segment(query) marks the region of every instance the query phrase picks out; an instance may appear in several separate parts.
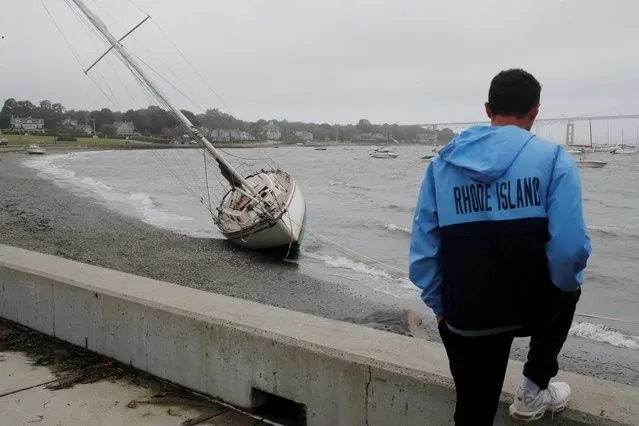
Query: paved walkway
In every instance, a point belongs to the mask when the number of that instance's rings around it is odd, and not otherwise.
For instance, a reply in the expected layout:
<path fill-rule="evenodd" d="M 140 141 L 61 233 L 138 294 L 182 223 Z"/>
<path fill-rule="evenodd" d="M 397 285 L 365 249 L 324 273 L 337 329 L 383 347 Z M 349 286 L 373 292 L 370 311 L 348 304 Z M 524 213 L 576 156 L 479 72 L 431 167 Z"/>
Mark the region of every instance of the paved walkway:
<path fill-rule="evenodd" d="M 152 386 L 125 377 L 113 380 L 103 380 L 87 384 L 76 384 L 69 388 L 56 390 L 59 380 L 49 368 L 34 366 L 27 356 L 19 352 L 0 352 L 0 423 L 4 425 L 44 426 L 105 425 L 121 426 L 130 425 L 147 425 L 162 426 L 167 425 L 249 426 L 266 424 L 263 420 L 234 411 L 224 406 L 199 399 L 189 399 L 182 396 L 176 397 L 164 396 L 158 397 Z"/>

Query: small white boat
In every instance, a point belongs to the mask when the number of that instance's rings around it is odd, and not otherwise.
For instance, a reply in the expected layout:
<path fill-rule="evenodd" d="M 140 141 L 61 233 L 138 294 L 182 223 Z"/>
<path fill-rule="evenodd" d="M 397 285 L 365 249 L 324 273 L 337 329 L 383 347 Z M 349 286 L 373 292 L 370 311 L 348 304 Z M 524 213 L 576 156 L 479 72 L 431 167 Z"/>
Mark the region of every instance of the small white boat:
<path fill-rule="evenodd" d="M 597 146 L 592 149 L 592 151 L 598 153 L 602 152 L 604 153 L 608 153 L 615 152 L 613 151 L 617 148 L 613 146 Z"/>
<path fill-rule="evenodd" d="M 638 149 L 626 148 L 616 148 L 611 151 L 611 153 L 616 154 L 622 154 L 627 155 L 636 154 L 638 151 L 639 153 Z"/>
<path fill-rule="evenodd" d="M 26 152 L 31 155 L 42 155 L 46 154 L 46 150 L 38 145 L 36 144 L 31 144 L 26 148 Z"/>
<path fill-rule="evenodd" d="M 393 159 L 398 158 L 399 154 L 396 150 L 386 147 L 376 147 L 370 154 L 370 156 L 374 158 L 389 159 Z"/>
<path fill-rule="evenodd" d="M 576 162 L 579 168 L 603 168 L 607 163 L 608 162 L 596 160 L 576 160 Z"/>

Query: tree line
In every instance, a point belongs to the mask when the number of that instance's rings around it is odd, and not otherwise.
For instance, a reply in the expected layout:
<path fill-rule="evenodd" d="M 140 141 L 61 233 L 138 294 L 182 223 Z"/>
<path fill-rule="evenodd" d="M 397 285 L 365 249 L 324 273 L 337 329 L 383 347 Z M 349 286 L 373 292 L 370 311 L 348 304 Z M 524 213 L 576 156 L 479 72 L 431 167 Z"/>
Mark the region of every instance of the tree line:
<path fill-rule="evenodd" d="M 244 121 L 217 109 L 208 109 L 203 113 L 197 114 L 187 110 L 180 110 L 194 125 L 204 127 L 210 130 L 221 129 L 228 130 L 235 129 L 248 132 L 258 140 L 264 138 L 263 126 L 271 122 L 278 126 L 282 134 L 282 140 L 288 142 L 297 142 L 301 138 L 295 133 L 303 131 L 312 133 L 315 140 L 336 140 L 347 141 L 356 140 L 356 135 L 367 134 L 376 134 L 402 141 L 411 142 L 416 140 L 420 134 L 429 133 L 441 143 L 446 143 L 456 135 L 449 129 L 430 131 L 418 126 L 391 124 L 372 124 L 368 119 L 361 119 L 355 124 L 340 124 L 293 122 L 285 120 L 269 120 L 261 119 L 254 122 Z M 172 113 L 157 106 L 150 106 L 144 109 L 130 110 L 123 112 L 103 108 L 99 110 L 67 110 L 63 105 L 46 100 L 41 101 L 37 105 L 27 100 L 18 100 L 10 98 L 5 101 L 0 113 L 0 129 L 10 129 L 10 116 L 21 117 L 43 118 L 45 127 L 49 132 L 64 131 L 62 124 L 66 120 L 72 120 L 81 125 L 93 125 L 95 119 L 95 128 L 98 133 L 105 136 L 115 135 L 117 122 L 132 122 L 137 132 L 145 136 L 166 137 L 165 130 L 178 127 L 179 123 Z"/>

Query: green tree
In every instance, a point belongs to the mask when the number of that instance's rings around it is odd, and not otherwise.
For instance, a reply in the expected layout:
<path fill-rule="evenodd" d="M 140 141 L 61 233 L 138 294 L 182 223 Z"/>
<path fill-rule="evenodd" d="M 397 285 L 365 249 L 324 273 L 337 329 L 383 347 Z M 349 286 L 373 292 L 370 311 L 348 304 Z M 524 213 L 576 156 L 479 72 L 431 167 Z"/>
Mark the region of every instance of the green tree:
<path fill-rule="evenodd" d="M 448 128 L 444 128 L 438 132 L 437 138 L 438 142 L 446 144 L 446 143 L 450 142 L 453 138 L 457 136 L 455 132 Z"/>
<path fill-rule="evenodd" d="M 369 120 L 365 119 L 360 119 L 357 124 L 357 131 L 360 133 L 374 133 L 375 131 L 375 127 L 371 124 Z"/>

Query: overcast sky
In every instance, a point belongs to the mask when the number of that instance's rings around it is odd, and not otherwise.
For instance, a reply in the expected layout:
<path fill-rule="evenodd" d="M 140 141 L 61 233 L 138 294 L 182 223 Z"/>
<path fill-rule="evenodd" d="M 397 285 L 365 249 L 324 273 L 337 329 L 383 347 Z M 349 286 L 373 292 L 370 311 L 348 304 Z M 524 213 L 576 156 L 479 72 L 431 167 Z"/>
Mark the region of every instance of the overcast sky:
<path fill-rule="evenodd" d="M 363 117 L 375 122 L 408 124 L 482 119 L 489 81 L 501 68 L 524 67 L 542 82 L 542 115 L 546 117 L 600 113 L 639 113 L 639 57 L 637 53 L 639 1 L 541 0 L 534 1 L 494 0 L 440 1 L 396 0 L 134 0 L 86 0 L 118 38 L 145 16 L 136 5 L 153 17 L 124 44 L 194 101 L 190 101 L 169 87 L 169 93 L 179 107 L 196 111 L 215 106 L 245 120 L 267 118 L 336 123 L 354 122 Z M 0 83 L 0 102 L 9 97 L 36 102 L 46 98 L 74 109 L 125 109 L 143 107 L 149 103 L 120 63 L 112 56 L 89 73 L 99 87 L 87 77 L 39 0 L 0 0 Z M 85 28 L 63 0 L 43 0 L 87 67 L 105 50 L 104 44 Z M 219 96 L 218 98 L 182 59 L 170 42 L 174 42 Z"/>

